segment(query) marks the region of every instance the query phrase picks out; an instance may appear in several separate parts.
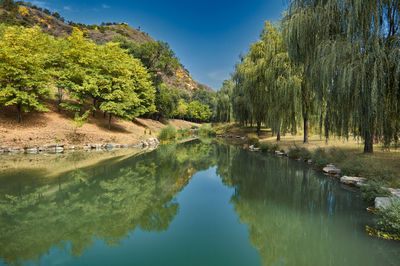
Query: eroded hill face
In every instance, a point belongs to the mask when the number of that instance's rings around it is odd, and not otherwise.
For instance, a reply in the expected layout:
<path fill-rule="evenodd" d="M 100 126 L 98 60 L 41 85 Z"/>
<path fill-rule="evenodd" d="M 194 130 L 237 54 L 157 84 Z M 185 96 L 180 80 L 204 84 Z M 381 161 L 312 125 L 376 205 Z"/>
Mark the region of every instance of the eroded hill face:
<path fill-rule="evenodd" d="M 145 42 L 155 42 L 147 33 L 131 27 L 126 23 L 108 23 L 100 25 L 86 25 L 78 23 L 69 22 L 68 24 L 64 22 L 62 18 L 56 13 L 46 12 L 30 7 L 20 5 L 16 10 L 10 11 L 0 8 L 0 22 L 12 22 L 13 24 L 26 25 L 24 26 L 38 25 L 42 28 L 44 32 L 57 37 L 63 37 L 71 34 L 74 27 L 77 27 L 84 32 L 85 36 L 97 43 L 101 44 L 109 42 L 118 36 L 122 36 L 131 41 L 141 44 Z M 164 82 L 170 86 L 183 90 L 191 95 L 195 90 L 204 89 L 209 91 L 213 91 L 212 89 L 205 85 L 199 83 L 192 78 L 188 70 L 187 70 L 181 65 L 171 77 L 164 75 L 162 77 Z"/>

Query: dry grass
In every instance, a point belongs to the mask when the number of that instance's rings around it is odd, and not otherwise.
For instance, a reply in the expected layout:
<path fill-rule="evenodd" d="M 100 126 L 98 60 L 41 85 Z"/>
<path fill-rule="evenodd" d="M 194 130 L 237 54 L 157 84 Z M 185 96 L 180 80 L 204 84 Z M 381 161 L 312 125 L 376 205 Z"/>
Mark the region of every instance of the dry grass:
<path fill-rule="evenodd" d="M 318 135 L 313 135 L 309 137 L 309 143 L 303 144 L 303 135 L 290 135 L 282 136 L 279 142 L 276 141 L 276 136 L 272 136 L 271 131 L 264 128 L 259 138 L 254 128 L 244 128 L 232 125 L 217 125 L 217 133 L 222 134 L 244 136 L 251 138 L 258 138 L 261 143 L 266 142 L 270 144 L 278 144 L 280 149 L 288 151 L 292 147 L 297 146 L 301 148 L 305 148 L 312 152 L 319 148 L 324 149 L 327 153 L 331 162 L 336 164 L 340 167 L 347 167 L 351 169 L 357 160 L 358 165 L 364 166 L 363 173 L 371 178 L 388 183 L 393 186 L 398 187 L 400 184 L 400 149 L 395 149 L 387 150 L 383 148 L 381 144 L 374 145 L 374 154 L 363 154 L 363 144 L 362 140 L 337 138 L 333 137 L 326 141 L 325 138 Z"/>
<path fill-rule="evenodd" d="M 135 123 L 128 121 L 121 121 L 115 118 L 112 121 L 112 130 L 107 130 L 108 119 L 103 117 L 102 113 L 97 113 L 95 117 L 90 117 L 89 122 L 77 130 L 77 134 L 74 134 L 72 125 L 70 121 L 72 114 L 65 112 L 58 113 L 55 106 L 50 105 L 51 111 L 46 113 L 34 112 L 23 114 L 23 123 L 18 125 L 15 108 L 0 107 L 0 146 L 19 147 L 37 146 L 59 142 L 65 144 L 103 143 L 112 142 L 123 144 L 133 144 L 143 139 L 157 136 L 161 129 L 168 124 L 170 124 L 177 128 L 187 128 L 199 124 L 181 120 L 168 120 L 163 122 L 140 118 L 136 119 Z"/>

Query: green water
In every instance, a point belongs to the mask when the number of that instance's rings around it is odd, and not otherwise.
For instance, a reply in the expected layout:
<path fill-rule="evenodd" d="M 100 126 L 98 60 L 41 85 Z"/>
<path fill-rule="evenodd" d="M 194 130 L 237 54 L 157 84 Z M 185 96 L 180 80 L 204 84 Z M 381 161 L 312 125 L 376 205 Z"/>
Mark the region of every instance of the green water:
<path fill-rule="evenodd" d="M 373 217 L 364 210 L 366 206 L 361 200 L 357 192 L 350 191 L 335 181 L 318 173 L 298 162 L 257 153 L 252 153 L 234 146 L 216 143 L 210 140 L 164 146 L 155 151 L 138 156 L 108 160 L 89 167 L 73 170 L 51 178 L 44 178 L 40 170 L 20 169 L 11 169 L 0 175 L 0 264 L 55 265 L 294 265 L 400 265 L 400 243 L 384 241 L 369 237 L 364 231 L 365 225 L 373 223 Z M 81 160 L 85 154 L 77 154 L 75 160 Z"/>

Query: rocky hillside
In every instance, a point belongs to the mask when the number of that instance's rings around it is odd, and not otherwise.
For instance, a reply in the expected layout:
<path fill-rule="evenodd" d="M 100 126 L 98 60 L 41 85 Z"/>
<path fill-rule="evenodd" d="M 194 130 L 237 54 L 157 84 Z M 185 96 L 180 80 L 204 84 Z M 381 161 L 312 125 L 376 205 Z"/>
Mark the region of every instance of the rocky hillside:
<path fill-rule="evenodd" d="M 19 5 L 17 8 L 9 9 L 0 8 L 0 22 L 27 26 L 38 25 L 46 32 L 54 36 L 61 37 L 68 35 L 72 32 L 73 28 L 76 27 L 83 31 L 86 36 L 95 42 L 100 44 L 112 41 L 116 36 L 123 36 L 128 40 L 133 41 L 139 44 L 146 42 L 150 42 L 155 41 L 147 33 L 131 27 L 126 23 L 102 23 L 102 25 L 86 25 L 79 23 L 70 22 L 66 23 L 62 17 L 57 13 L 53 13 L 48 10 L 43 10 L 34 6 L 24 5 Z M 185 91 L 191 95 L 195 90 L 204 89 L 209 91 L 213 91 L 212 89 L 205 85 L 199 83 L 192 78 L 188 70 L 182 66 L 177 69 L 175 74 L 170 77 L 166 76 L 163 76 L 163 81 L 167 84 Z"/>

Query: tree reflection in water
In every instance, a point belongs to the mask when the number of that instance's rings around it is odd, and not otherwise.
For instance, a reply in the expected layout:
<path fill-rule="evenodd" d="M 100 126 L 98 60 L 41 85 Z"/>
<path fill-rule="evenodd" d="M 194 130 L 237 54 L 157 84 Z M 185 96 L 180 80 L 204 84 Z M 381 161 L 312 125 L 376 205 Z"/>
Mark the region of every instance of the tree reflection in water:
<path fill-rule="evenodd" d="M 396 265 L 400 257 L 399 247 L 396 243 L 380 241 L 369 237 L 364 230 L 365 224 L 371 222 L 371 216 L 365 212 L 365 206 L 356 194 L 343 190 L 337 181 L 322 176 L 302 164 L 284 158 L 278 159 L 269 155 L 249 152 L 236 146 L 223 144 L 208 139 L 184 144 L 174 144 L 163 146 L 152 152 L 120 160 L 116 158 L 85 168 L 77 168 L 48 182 L 31 181 L 41 173 L 21 169 L 6 178 L 0 176 L 0 257 L 8 264 L 39 260 L 53 248 L 57 247 L 75 257 L 79 257 L 99 240 L 110 246 L 117 246 L 136 229 L 148 232 L 165 232 L 179 212 L 179 205 L 175 196 L 185 187 L 196 172 L 215 166 L 224 185 L 235 189 L 230 201 L 239 219 L 248 229 L 250 242 L 257 251 L 263 265 Z M 77 154 L 76 159 L 80 160 L 85 155 Z M 200 200 L 205 195 L 192 195 Z M 203 210 L 197 210 L 200 216 Z"/>
<path fill-rule="evenodd" d="M 197 142 L 181 145 L 173 144 L 161 147 L 155 151 L 121 161 L 111 160 L 83 169 L 76 169 L 55 179 L 53 183 L 31 186 L 21 182 L 17 187 L 12 181 L 13 187 L 7 190 L 7 182 L 2 182 L 2 192 L 0 196 L 0 256 L 7 264 L 31 261 L 37 261 L 53 247 L 65 249 L 70 245 L 69 251 L 73 257 L 78 257 L 99 239 L 111 246 L 117 246 L 122 238 L 126 238 L 128 232 L 132 232 L 136 227 L 144 231 L 155 231 L 160 232 L 166 230 L 178 212 L 179 204 L 174 200 L 174 196 L 185 186 L 196 171 L 207 169 L 212 163 L 211 146 Z M 25 173 L 21 172 L 13 177 Z"/>

